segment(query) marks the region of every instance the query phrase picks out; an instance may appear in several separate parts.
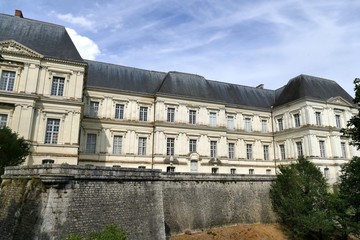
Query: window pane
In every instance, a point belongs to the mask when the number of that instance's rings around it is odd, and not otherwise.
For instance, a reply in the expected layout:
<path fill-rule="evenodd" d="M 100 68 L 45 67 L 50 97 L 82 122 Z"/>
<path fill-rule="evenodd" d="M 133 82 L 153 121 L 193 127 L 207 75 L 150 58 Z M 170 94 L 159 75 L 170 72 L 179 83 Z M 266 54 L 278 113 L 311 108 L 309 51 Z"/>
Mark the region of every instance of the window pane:
<path fill-rule="evenodd" d="M 252 131 L 251 120 L 251 118 L 245 118 L 245 131 L 249 132 Z"/>
<path fill-rule="evenodd" d="M 235 157 L 235 144 L 233 143 L 229 143 L 229 159 L 234 159 Z"/>
<path fill-rule="evenodd" d="M 249 160 L 253 159 L 252 152 L 252 144 L 247 144 L 246 147 L 247 159 Z"/>
<path fill-rule="evenodd" d="M 167 121 L 170 122 L 174 122 L 175 116 L 175 108 L 168 108 L 167 111 Z"/>
<path fill-rule="evenodd" d="M 282 131 L 283 129 L 283 119 L 281 118 L 279 119 L 278 120 L 278 127 L 279 131 Z"/>
<path fill-rule="evenodd" d="M 303 156 L 302 143 L 303 142 L 296 142 L 297 150 L 298 157 Z"/>
<path fill-rule="evenodd" d="M 300 127 L 300 118 L 299 114 L 294 114 L 295 127 Z"/>
<path fill-rule="evenodd" d="M 99 106 L 99 102 L 95 101 L 90 101 L 89 115 L 92 117 L 97 117 L 98 115 Z"/>
<path fill-rule="evenodd" d="M 264 155 L 264 160 L 269 160 L 269 146 L 268 145 L 264 145 L 263 147 Z"/>
<path fill-rule="evenodd" d="M 262 128 L 262 132 L 264 133 L 268 131 L 267 128 L 267 120 L 261 120 Z"/>
<path fill-rule="evenodd" d="M 325 156 L 326 158 L 325 149 L 325 142 L 323 141 L 319 141 L 320 155 L 320 157 L 324 158 Z"/>
<path fill-rule="evenodd" d="M 0 90 L 11 91 L 13 91 L 14 84 L 15 78 L 15 72 L 9 71 L 2 71 L 2 73 L 0 83 Z"/>
<path fill-rule="evenodd" d="M 95 134 L 87 134 L 86 151 L 88 153 L 95 153 L 96 151 L 96 141 L 97 135 Z"/>
<path fill-rule="evenodd" d="M 279 145 L 280 151 L 280 156 L 281 160 L 284 160 L 286 156 L 285 155 L 285 149 L 284 145 Z"/>
<path fill-rule="evenodd" d="M 115 111 L 115 119 L 123 119 L 124 115 L 124 105 L 120 104 L 116 104 Z"/>
<path fill-rule="evenodd" d="M 51 92 L 51 95 L 56 96 L 63 96 L 64 86 L 65 79 L 60 77 L 53 77 Z"/>
<path fill-rule="evenodd" d="M 121 154 L 122 146 L 122 136 L 114 136 L 113 143 L 113 154 Z"/>
<path fill-rule="evenodd" d="M 5 114 L 0 114 L 0 129 L 5 127 L 6 125 L 7 127 L 7 115 Z"/>
<path fill-rule="evenodd" d="M 210 144 L 210 157 L 213 158 L 217 157 L 217 142 L 215 141 L 211 141 Z"/>
<path fill-rule="evenodd" d="M 234 129 L 234 117 L 232 116 L 228 116 L 227 119 L 227 128 L 230 129 Z"/>
<path fill-rule="evenodd" d="M 320 126 L 321 124 L 321 113 L 319 112 L 314 113 L 316 114 L 316 125 Z"/>
<path fill-rule="evenodd" d="M 216 113 L 214 112 L 210 112 L 210 126 L 216 126 Z"/>
<path fill-rule="evenodd" d="M 175 139 L 173 138 L 167 138 L 167 156 L 174 156 L 174 145 Z"/>
<path fill-rule="evenodd" d="M 190 110 L 189 113 L 189 123 L 192 124 L 196 124 L 196 111 L 194 110 Z"/>
<path fill-rule="evenodd" d="M 147 121 L 147 114 L 148 108 L 146 107 L 140 107 L 140 113 L 139 120 L 142 121 Z"/>
<path fill-rule="evenodd" d="M 193 139 L 190 139 L 189 144 L 189 151 L 190 153 L 195 152 L 196 152 L 196 146 L 197 140 Z"/>
<path fill-rule="evenodd" d="M 141 137 L 140 139 L 139 137 L 138 148 L 138 155 L 146 155 L 146 138 Z"/>
<path fill-rule="evenodd" d="M 45 139 L 45 143 L 48 144 L 57 144 L 58 140 L 59 128 L 60 124 L 60 120 L 58 119 L 48 119 L 47 122 Z"/>

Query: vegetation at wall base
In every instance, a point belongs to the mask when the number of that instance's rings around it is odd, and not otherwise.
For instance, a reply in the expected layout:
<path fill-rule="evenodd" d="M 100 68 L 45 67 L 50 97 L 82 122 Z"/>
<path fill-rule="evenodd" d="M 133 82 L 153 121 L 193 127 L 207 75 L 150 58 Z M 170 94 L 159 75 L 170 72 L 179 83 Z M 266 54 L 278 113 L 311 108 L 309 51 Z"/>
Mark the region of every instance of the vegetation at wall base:
<path fill-rule="evenodd" d="M 125 231 L 122 228 L 112 224 L 111 225 L 107 225 L 103 230 L 99 232 L 95 232 L 91 234 L 87 237 L 82 237 L 76 234 L 71 234 L 66 238 L 63 240 L 126 240 L 127 238 Z"/>

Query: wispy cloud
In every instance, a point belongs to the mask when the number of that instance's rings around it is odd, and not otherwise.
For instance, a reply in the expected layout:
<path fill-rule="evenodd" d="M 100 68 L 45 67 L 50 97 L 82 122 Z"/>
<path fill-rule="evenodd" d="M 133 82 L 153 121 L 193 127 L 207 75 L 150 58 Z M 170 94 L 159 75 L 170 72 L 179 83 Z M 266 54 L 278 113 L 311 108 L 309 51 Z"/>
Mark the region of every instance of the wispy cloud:
<path fill-rule="evenodd" d="M 68 14 L 56 14 L 57 18 L 64 21 L 80 27 L 84 27 L 90 29 L 94 27 L 94 22 L 83 16 L 74 16 L 70 13 L 66 13 Z"/>
<path fill-rule="evenodd" d="M 100 54 L 100 51 L 96 43 L 87 37 L 79 35 L 76 31 L 70 28 L 66 28 L 67 31 L 73 41 L 79 52 L 82 57 L 82 58 L 92 60 L 96 59 L 96 56 Z"/>

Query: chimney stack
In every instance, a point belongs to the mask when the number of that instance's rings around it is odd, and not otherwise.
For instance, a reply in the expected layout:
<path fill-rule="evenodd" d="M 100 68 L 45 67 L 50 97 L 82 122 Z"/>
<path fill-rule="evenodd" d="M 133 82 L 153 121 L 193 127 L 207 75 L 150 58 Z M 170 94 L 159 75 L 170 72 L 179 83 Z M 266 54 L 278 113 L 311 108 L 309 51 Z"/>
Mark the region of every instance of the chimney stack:
<path fill-rule="evenodd" d="M 259 84 L 256 88 L 260 89 L 264 89 L 264 84 Z"/>
<path fill-rule="evenodd" d="M 23 18 L 23 15 L 21 10 L 15 10 L 15 16 L 18 17 Z"/>

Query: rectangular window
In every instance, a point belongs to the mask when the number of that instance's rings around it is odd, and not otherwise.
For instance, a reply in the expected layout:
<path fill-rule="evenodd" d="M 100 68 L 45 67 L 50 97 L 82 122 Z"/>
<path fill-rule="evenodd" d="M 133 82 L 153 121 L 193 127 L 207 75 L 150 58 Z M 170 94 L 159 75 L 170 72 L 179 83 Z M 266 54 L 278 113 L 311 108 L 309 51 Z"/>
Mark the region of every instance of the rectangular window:
<path fill-rule="evenodd" d="M 190 139 L 189 142 L 189 152 L 191 153 L 196 152 L 196 150 L 197 140 L 193 139 Z"/>
<path fill-rule="evenodd" d="M 121 154 L 122 148 L 122 136 L 114 136 L 113 143 L 113 154 Z"/>
<path fill-rule="evenodd" d="M 209 122 L 210 120 L 210 126 L 216 126 L 216 112 L 210 112 L 210 117 Z"/>
<path fill-rule="evenodd" d="M 235 145 L 234 143 L 230 143 L 228 144 L 229 150 L 229 159 L 235 159 Z"/>
<path fill-rule="evenodd" d="M 251 118 L 245 118 L 245 127 L 244 125 L 245 131 L 249 132 L 252 131 L 251 120 Z"/>
<path fill-rule="evenodd" d="M 115 109 L 115 119 L 123 119 L 124 117 L 124 105 L 122 104 L 116 104 Z"/>
<path fill-rule="evenodd" d="M 97 117 L 98 115 L 99 106 L 99 102 L 95 101 L 90 101 L 89 115 L 92 117 Z"/>
<path fill-rule="evenodd" d="M 321 118 L 321 112 L 315 112 L 316 118 L 316 124 L 317 126 L 321 126 L 322 125 Z"/>
<path fill-rule="evenodd" d="M 142 121 L 147 121 L 147 116 L 148 108 L 146 107 L 140 107 L 139 120 Z"/>
<path fill-rule="evenodd" d="M 196 124 L 196 111 L 194 110 L 189 110 L 189 123 L 192 124 Z"/>
<path fill-rule="evenodd" d="M 210 157 L 212 158 L 216 158 L 217 156 L 217 141 L 211 141 L 210 144 Z"/>
<path fill-rule="evenodd" d="M 232 130 L 233 128 L 234 130 L 234 117 L 232 116 L 227 116 L 227 128 Z"/>
<path fill-rule="evenodd" d="M 0 114 L 0 129 L 1 129 L 7 126 L 7 117 L 9 117 L 5 114 Z"/>
<path fill-rule="evenodd" d="M 329 169 L 330 168 L 326 167 L 324 169 L 324 176 L 327 180 L 329 177 Z"/>
<path fill-rule="evenodd" d="M 267 120 L 263 119 L 262 121 L 261 119 L 262 132 L 264 133 L 268 132 L 267 125 Z"/>
<path fill-rule="evenodd" d="M 292 115 L 294 116 L 294 119 L 295 127 L 300 127 L 300 116 L 301 115 L 297 114 Z"/>
<path fill-rule="evenodd" d="M 303 156 L 302 142 L 296 142 L 297 151 L 298 157 Z"/>
<path fill-rule="evenodd" d="M 271 175 L 271 169 L 266 169 L 266 173 L 267 175 Z"/>
<path fill-rule="evenodd" d="M 346 143 L 345 142 L 341 142 L 341 146 L 342 158 L 346 158 L 347 154 L 346 156 Z"/>
<path fill-rule="evenodd" d="M 96 141 L 97 135 L 95 134 L 87 134 L 86 148 L 86 152 L 89 153 L 95 153 L 96 151 Z"/>
<path fill-rule="evenodd" d="M 174 122 L 175 118 L 175 108 L 168 108 L 167 111 L 167 121 L 170 122 Z"/>
<path fill-rule="evenodd" d="M 218 168 L 212 168 L 212 174 L 217 174 L 218 172 Z"/>
<path fill-rule="evenodd" d="M 173 166 L 168 166 L 167 168 L 167 172 L 170 173 L 176 172 L 175 171 L 175 167 Z"/>
<path fill-rule="evenodd" d="M 191 160 L 190 165 L 191 172 L 197 172 L 198 170 L 198 162 L 194 160 Z"/>
<path fill-rule="evenodd" d="M 253 175 L 254 173 L 254 169 L 249 169 L 249 175 Z"/>
<path fill-rule="evenodd" d="M 52 85 L 51 90 L 51 95 L 54 96 L 63 96 L 64 88 L 65 78 L 59 77 L 53 77 Z"/>
<path fill-rule="evenodd" d="M 321 158 L 325 158 L 326 157 L 325 150 L 325 141 L 321 141 L 323 140 L 319 141 L 320 155 Z"/>
<path fill-rule="evenodd" d="M 147 139 L 143 137 L 140 137 L 138 141 L 138 155 L 146 155 L 146 141 Z"/>
<path fill-rule="evenodd" d="M 14 91 L 13 90 L 15 79 L 15 72 L 11 71 L 2 71 L 2 73 L 0 83 L 0 90 L 10 91 Z"/>
<path fill-rule="evenodd" d="M 264 160 L 269 160 L 269 145 L 263 145 Z"/>
<path fill-rule="evenodd" d="M 341 128 L 342 127 L 341 122 L 341 120 L 340 115 L 335 115 L 336 122 L 336 126 L 337 128 Z"/>
<path fill-rule="evenodd" d="M 284 127 L 283 129 L 283 119 L 281 118 L 277 120 L 278 122 L 278 129 L 279 131 L 283 131 Z"/>
<path fill-rule="evenodd" d="M 249 160 L 253 159 L 252 146 L 252 144 L 246 144 L 246 149 L 247 159 Z"/>
<path fill-rule="evenodd" d="M 174 147 L 175 139 L 173 138 L 167 138 L 167 156 L 174 156 Z"/>
<path fill-rule="evenodd" d="M 48 118 L 50 119 L 47 119 L 46 133 L 45 138 L 45 144 L 56 144 L 58 143 L 58 139 L 60 123 L 60 119 L 54 119 Z"/>
<path fill-rule="evenodd" d="M 231 168 L 230 170 L 230 174 L 236 174 L 236 169 L 235 168 Z"/>
<path fill-rule="evenodd" d="M 285 160 L 286 157 L 285 152 L 285 146 L 283 145 L 279 145 L 280 151 L 280 158 L 281 160 Z"/>

